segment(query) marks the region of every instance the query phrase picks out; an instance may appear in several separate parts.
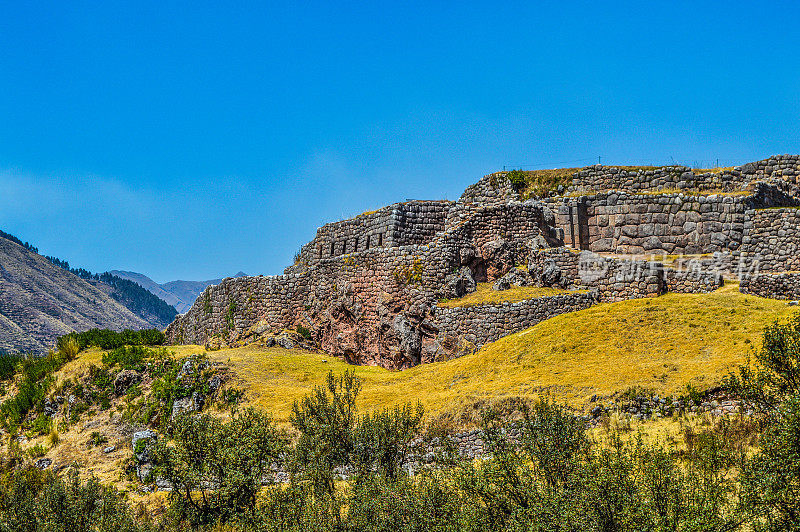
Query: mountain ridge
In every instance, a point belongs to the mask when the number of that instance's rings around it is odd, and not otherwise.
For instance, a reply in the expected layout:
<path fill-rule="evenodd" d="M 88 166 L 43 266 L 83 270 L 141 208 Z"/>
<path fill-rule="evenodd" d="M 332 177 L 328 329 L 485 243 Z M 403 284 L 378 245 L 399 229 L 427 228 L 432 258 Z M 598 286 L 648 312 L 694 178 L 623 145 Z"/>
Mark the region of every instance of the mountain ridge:
<path fill-rule="evenodd" d="M 0 237 L 0 350 L 12 352 L 28 352 L 40 354 L 52 347 L 57 337 L 75 330 L 86 330 L 92 328 L 107 328 L 116 330 L 152 328 L 152 325 L 115 300 L 103 289 L 54 264 L 44 257 L 9 239 Z"/>
<path fill-rule="evenodd" d="M 198 296 L 209 286 L 219 284 L 224 278 L 201 281 L 194 281 L 176 280 L 163 283 L 157 283 L 146 275 L 137 272 L 122 270 L 113 270 L 108 273 L 136 283 L 175 308 L 181 314 L 189 310 Z M 247 275 L 241 271 L 230 277 L 239 278 Z"/>

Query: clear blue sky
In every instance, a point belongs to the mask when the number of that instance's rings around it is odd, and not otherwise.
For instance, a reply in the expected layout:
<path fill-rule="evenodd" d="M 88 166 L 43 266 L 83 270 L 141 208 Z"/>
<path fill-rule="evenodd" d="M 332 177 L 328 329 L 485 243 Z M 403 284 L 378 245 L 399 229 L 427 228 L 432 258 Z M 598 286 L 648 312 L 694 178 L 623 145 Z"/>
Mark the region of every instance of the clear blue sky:
<path fill-rule="evenodd" d="M 365 4 L 361 2 L 6 2 L 0 9 L 0 228 L 36 244 L 41 250 L 92 270 L 131 269 L 159 280 L 212 278 L 237 272 L 278 274 L 319 225 L 407 198 L 456 198 L 467 185 L 505 165 L 576 166 L 600 156 L 608 163 L 745 162 L 777 153 L 800 153 L 800 9 L 797 2 L 637 2 L 409 2 Z"/>

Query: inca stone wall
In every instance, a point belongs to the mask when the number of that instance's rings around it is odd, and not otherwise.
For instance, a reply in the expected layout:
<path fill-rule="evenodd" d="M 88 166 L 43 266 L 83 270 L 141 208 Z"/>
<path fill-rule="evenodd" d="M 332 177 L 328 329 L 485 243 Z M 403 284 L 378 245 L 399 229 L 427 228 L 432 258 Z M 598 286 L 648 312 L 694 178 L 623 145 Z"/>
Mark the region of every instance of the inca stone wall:
<path fill-rule="evenodd" d="M 469 307 L 439 308 L 435 309 L 435 323 L 440 333 L 448 337 L 462 339 L 478 347 L 501 338 L 506 335 L 526 329 L 540 322 L 560 314 L 590 308 L 596 301 L 596 294 L 589 292 L 576 292 L 533 299 L 512 303 L 478 305 Z"/>
<path fill-rule="evenodd" d="M 758 270 L 772 272 L 800 270 L 800 208 L 778 208 L 753 211 L 746 225 L 746 234 L 743 240 L 742 252 L 746 254 L 749 260 L 758 260 Z"/>
<path fill-rule="evenodd" d="M 800 300 L 800 272 L 788 272 L 784 273 L 761 273 L 742 280 L 740 284 L 740 292 L 758 296 L 777 299 L 786 299 L 795 301 Z"/>
<path fill-rule="evenodd" d="M 605 192 L 592 196 L 581 198 L 585 212 L 588 238 L 581 247 L 597 252 L 610 252 L 624 254 L 659 253 L 678 254 L 699 254 L 738 248 L 742 241 L 744 218 L 749 205 L 738 196 L 686 196 L 680 193 L 655 196 L 647 195 L 633 195 L 623 192 Z"/>
<path fill-rule="evenodd" d="M 778 155 L 771 158 L 716 172 L 700 172 L 684 166 L 636 167 L 593 165 L 572 173 L 571 185 L 555 192 L 572 196 L 588 195 L 613 190 L 632 193 L 666 191 L 710 191 L 731 192 L 744 189 L 757 181 L 782 182 L 797 186 L 800 175 L 800 155 Z M 506 178 L 507 172 L 497 172 L 486 176 L 466 189 L 458 202 L 486 204 L 520 199 L 520 195 Z"/>
<path fill-rule="evenodd" d="M 547 245 L 552 241 L 552 214 L 539 202 L 516 203 L 465 212 L 451 208 L 452 223 L 428 244 L 374 248 L 315 260 L 311 266 L 292 268 L 294 272 L 279 276 L 227 279 L 219 285 L 210 287 L 199 297 L 190 311 L 178 318 L 167 330 L 168 337 L 174 342 L 202 344 L 217 336 L 233 346 L 254 327 L 276 330 L 301 326 L 310 328 L 322 349 L 354 363 L 402 368 L 433 360 L 458 353 L 462 342 L 437 326 L 433 313 L 435 301 L 442 297 L 451 297 L 443 280 L 465 266 L 471 274 L 491 281 L 526 259 L 530 245 Z"/>
<path fill-rule="evenodd" d="M 707 292 L 721 285 L 720 271 L 786 271 L 799 268 L 797 248 L 800 238 L 798 218 L 800 199 L 798 156 L 779 156 L 715 174 L 696 174 L 683 167 L 639 169 L 591 166 L 572 174 L 572 190 L 592 190 L 590 195 L 574 194 L 524 202 L 503 173 L 491 174 L 467 189 L 459 201 L 409 201 L 321 227 L 282 276 L 229 279 L 206 290 L 187 313 L 178 317 L 166 332 L 172 342 L 205 343 L 214 338 L 224 344 L 237 345 L 262 332 L 301 326 L 311 331 L 311 342 L 330 354 L 354 363 L 400 368 L 459 355 L 474 347 L 559 313 L 583 308 L 595 300 L 606 301 L 656 296 L 665 292 Z M 449 309 L 436 307 L 437 299 L 458 297 L 475 289 L 475 282 L 494 281 L 524 264 L 538 285 L 590 289 L 591 294 L 568 294 L 511 304 Z M 667 269 L 658 261 L 641 259 L 648 254 L 704 255 L 688 261 L 688 268 Z M 742 288 L 790 297 L 792 284 L 773 284 L 758 277 Z M 615 257 L 601 256 L 594 252 L 609 252 Z"/>
<path fill-rule="evenodd" d="M 645 297 L 655 297 L 665 292 L 662 264 L 643 260 L 624 260 L 604 257 L 587 251 L 579 252 L 562 247 L 536 251 L 532 253 L 528 266 L 529 272 L 534 279 L 539 279 L 541 284 L 560 286 L 564 288 L 590 289 L 596 292 L 598 300 L 606 302 Z M 552 281 L 546 281 L 549 275 Z"/>
<path fill-rule="evenodd" d="M 310 242 L 302 247 L 295 264 L 287 269 L 287 273 L 298 271 L 315 264 L 322 259 L 375 248 L 399 246 L 426 243 L 432 240 L 436 233 L 443 230 L 448 211 L 454 203 L 447 201 L 411 201 L 392 205 L 342 221 L 327 224 L 318 229 L 316 237 Z"/>

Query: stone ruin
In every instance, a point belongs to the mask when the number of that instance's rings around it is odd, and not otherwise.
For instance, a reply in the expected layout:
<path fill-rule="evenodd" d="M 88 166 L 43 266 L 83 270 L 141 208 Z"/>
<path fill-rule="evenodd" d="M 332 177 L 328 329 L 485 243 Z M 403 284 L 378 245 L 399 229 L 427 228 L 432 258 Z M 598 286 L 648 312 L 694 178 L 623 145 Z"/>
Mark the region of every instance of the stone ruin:
<path fill-rule="evenodd" d="M 598 302 L 657 296 L 667 292 L 706 293 L 721 286 L 724 278 L 740 278 L 740 291 L 766 297 L 800 299 L 800 156 L 784 155 L 716 172 L 699 172 L 680 165 L 660 168 L 592 166 L 573 172 L 570 183 L 540 197 L 523 197 L 505 172 L 490 174 L 468 188 L 458 201 L 407 201 L 321 227 L 282 275 L 230 278 L 206 289 L 187 313 L 179 316 L 166 330 L 170 342 L 237 346 L 291 331 L 306 344 L 350 362 L 399 369 L 471 353 L 484 344 L 557 315 L 586 308 Z M 464 296 L 486 281 L 499 290 L 520 284 L 563 288 L 555 295 L 521 301 L 456 307 L 440 306 L 440 301 Z"/>

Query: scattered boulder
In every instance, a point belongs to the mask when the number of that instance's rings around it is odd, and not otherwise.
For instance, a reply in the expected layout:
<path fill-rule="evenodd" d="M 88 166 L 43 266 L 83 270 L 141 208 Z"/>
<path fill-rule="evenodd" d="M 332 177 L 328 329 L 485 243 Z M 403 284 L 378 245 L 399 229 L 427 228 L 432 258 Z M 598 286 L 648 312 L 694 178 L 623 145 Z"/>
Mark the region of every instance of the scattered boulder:
<path fill-rule="evenodd" d="M 44 413 L 49 416 L 52 417 L 58 413 L 60 405 L 55 400 L 51 401 L 49 398 L 45 398 L 43 408 Z"/>
<path fill-rule="evenodd" d="M 38 468 L 43 470 L 51 466 L 53 462 L 50 458 L 41 458 L 37 460 L 36 459 L 35 466 Z"/>
<path fill-rule="evenodd" d="M 204 346 L 207 351 L 216 351 L 228 347 L 228 344 L 219 336 L 215 335 L 208 339 Z"/>
<path fill-rule="evenodd" d="M 462 247 L 459 251 L 459 257 L 461 265 L 466 265 L 472 262 L 476 257 L 476 250 L 472 247 Z"/>
<path fill-rule="evenodd" d="M 295 345 L 291 338 L 290 338 L 288 334 L 284 333 L 276 337 L 275 341 L 278 346 L 285 349 L 294 349 Z"/>
<path fill-rule="evenodd" d="M 153 468 L 150 453 L 150 449 L 159 436 L 153 430 L 145 430 L 134 433 L 132 437 L 132 446 L 136 462 L 136 473 L 138 478 L 143 481 L 147 478 Z"/>
<path fill-rule="evenodd" d="M 447 298 L 458 298 L 463 296 L 476 290 L 476 283 L 469 268 L 463 265 L 458 271 L 446 277 L 444 282 L 444 286 L 442 290 L 442 295 Z"/>
<path fill-rule="evenodd" d="M 560 267 L 553 260 L 549 259 L 539 266 L 534 262 L 528 265 L 533 284 L 545 287 L 564 287 L 566 280 Z"/>
<path fill-rule="evenodd" d="M 197 412 L 197 411 L 201 410 L 205 402 L 204 396 L 198 392 L 194 392 L 191 396 L 185 397 L 174 401 L 171 418 L 173 420 L 179 415 L 185 413 Z"/>
<path fill-rule="evenodd" d="M 114 381 L 115 394 L 118 396 L 124 395 L 131 386 L 140 382 L 141 380 L 141 376 L 136 370 L 124 370 L 118 373 Z"/>
<path fill-rule="evenodd" d="M 513 286 L 521 287 L 533 284 L 532 276 L 525 270 L 518 268 L 514 268 L 496 281 L 493 286 L 493 289 L 498 291 L 510 289 Z"/>
<path fill-rule="evenodd" d="M 213 395 L 219 389 L 222 384 L 222 379 L 219 375 L 216 374 L 211 377 L 208 384 L 209 390 Z"/>
<path fill-rule="evenodd" d="M 140 462 L 146 462 L 150 460 L 149 450 L 151 445 L 157 440 L 158 434 L 151 430 L 145 430 L 143 431 L 135 432 L 132 437 L 132 447 L 136 459 Z"/>
<path fill-rule="evenodd" d="M 116 446 L 112 446 L 109 446 L 103 449 L 103 453 L 106 454 L 108 454 L 113 452 L 116 450 Z"/>

